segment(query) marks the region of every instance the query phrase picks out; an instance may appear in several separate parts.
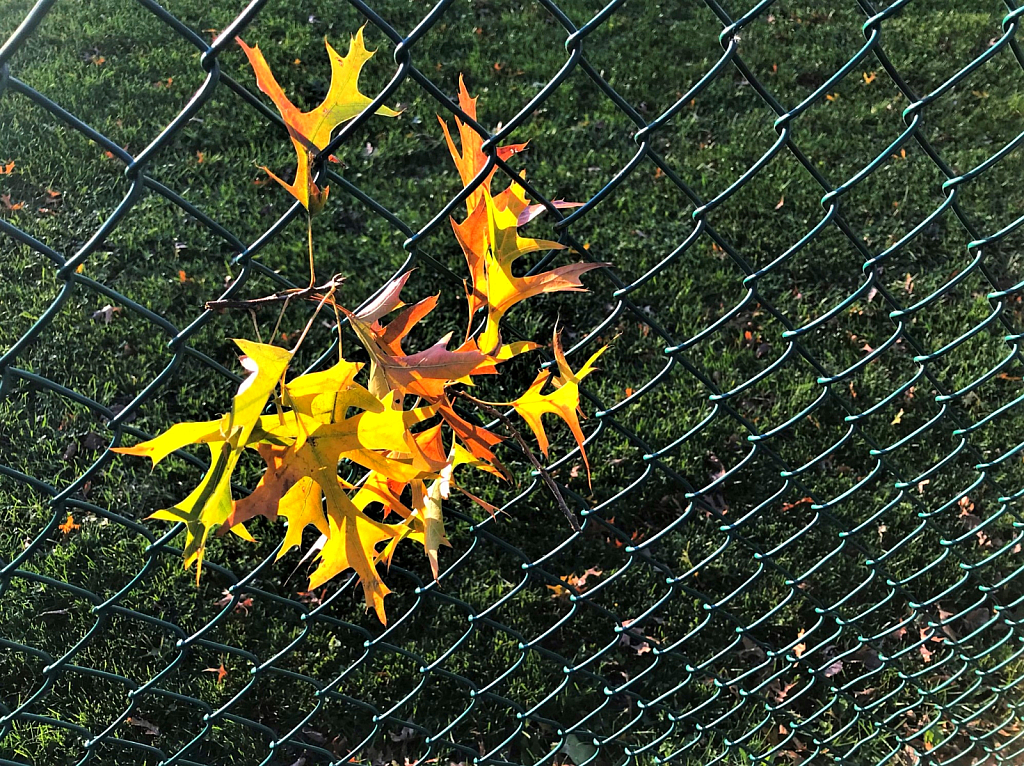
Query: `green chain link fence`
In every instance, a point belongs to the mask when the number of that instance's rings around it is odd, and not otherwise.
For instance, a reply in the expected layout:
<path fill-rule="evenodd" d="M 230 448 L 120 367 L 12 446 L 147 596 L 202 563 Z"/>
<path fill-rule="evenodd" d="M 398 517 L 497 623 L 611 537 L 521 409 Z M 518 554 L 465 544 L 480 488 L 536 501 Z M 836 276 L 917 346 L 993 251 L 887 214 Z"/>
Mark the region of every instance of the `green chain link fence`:
<path fill-rule="evenodd" d="M 10 497 L 43 497 L 37 518 L 19 518 L 0 555 L 0 763 L 63 762 L 194 764 L 235 763 L 661 763 L 1020 764 L 1024 576 L 1020 418 L 1020 272 L 1015 278 L 1011 238 L 1022 222 L 1020 185 L 999 188 L 1009 217 L 993 230 L 981 229 L 970 213 L 973 186 L 1014 155 L 1024 134 L 984 149 L 971 166 L 955 170 L 943 157 L 928 123 L 972 89 L 994 62 L 1024 67 L 1017 37 L 1023 11 L 1008 0 L 982 52 L 925 93 L 915 91 L 887 55 L 886 29 L 915 3 L 858 0 L 864 43 L 797 102 L 784 104 L 740 52 L 747 35 L 782 12 L 769 0 L 741 11 L 703 0 L 720 26 L 721 53 L 652 120 L 646 104 L 631 104 L 587 57 L 588 39 L 619 18 L 625 1 L 615 0 L 580 25 L 551 0 L 537 2 L 564 33 L 565 62 L 495 134 L 474 122 L 493 161 L 512 176 L 519 170 L 493 156 L 499 142 L 530 137 L 530 116 L 551 106 L 569 79 L 584 77 L 632 123 L 635 152 L 583 206 L 568 215 L 549 209 L 561 241 L 613 266 L 596 276 L 594 294 L 561 303 L 563 313 L 595 318 L 575 331 L 572 354 L 584 354 L 627 326 L 656 349 L 647 379 L 590 390 L 588 438 L 594 461 L 632 470 L 600 473 L 592 496 L 578 483 L 571 450 L 551 466 L 584 519 L 582 533 L 565 528 L 537 479 L 501 498 L 509 519 L 480 519 L 452 509 L 453 542 L 437 584 L 414 559 L 399 559 L 389 574 L 389 627 L 362 616 L 351 579 L 318 593 L 301 593 L 271 552 L 236 572 L 225 549 L 209 554 L 203 585 L 172 607 L 151 594 L 153 580 L 181 575 L 177 534 L 139 520 L 150 508 L 90 502 L 88 488 L 121 461 L 109 448 L 148 435 L 131 423 L 152 403 L 171 395 L 184 370 L 206 367 L 222 379 L 237 380 L 197 342 L 220 315 L 199 311 L 186 326 L 174 323 L 81 270 L 144 200 L 161 197 L 231 250 L 238 272 L 223 294 L 238 295 L 250 281 L 292 284 L 258 257 L 302 211 L 294 207 L 248 244 L 150 171 L 161 151 L 225 89 L 250 105 L 243 119 L 277 120 L 260 99 L 220 68 L 235 36 L 260 19 L 265 0 L 252 1 L 211 43 L 153 0 L 136 0 L 139 9 L 198 50 L 204 80 L 175 118 L 143 149 L 132 154 L 20 79 L 16 62 L 56 3 L 40 0 L 0 49 L 0 117 L 30 102 L 123 163 L 129 191 L 89 238 L 65 255 L 19 227 L 17 217 L 0 218 L 4 253 L 29 247 L 61 284 L 50 306 L 0 357 L 11 436 L 0 435 L 0 476 Z M 122 403 L 83 393 L 21 361 L 49 337 L 54 320 L 82 293 L 98 296 L 167 338 L 167 365 Z M 661 134 L 722 82 L 734 81 L 770 109 L 774 139 L 754 162 L 705 200 L 686 182 L 694 169 L 667 161 Z M 836 177 L 801 149 L 801 123 L 851 82 L 877 78 L 902 93 L 902 126 L 848 177 Z M 715 231 L 716 213 L 782 161 L 795 162 L 819 188 L 821 210 L 785 251 L 766 255 Z M 575 234 L 616 209 L 640 172 L 652 173 L 688 220 L 688 236 L 627 277 L 615 255 Z M 14 423 L 29 410 L 25 393 L 58 397 L 106 424 L 94 461 L 67 482 L 18 469 L 33 444 L 13 439 Z M 362 0 L 348 1 L 394 47 L 394 74 L 368 110 L 341 130 L 328 152 L 352 141 L 375 107 L 413 85 L 443 114 L 467 118 L 417 59 L 417 50 L 458 4 L 441 0 L 407 33 Z M 909 152 L 935 170 L 935 206 L 881 246 L 843 212 L 864 185 L 895 183 L 886 172 Z M 454 194 L 418 228 L 410 227 L 353 181 L 331 170 L 332 202 L 342 196 L 401 235 L 410 267 L 460 285 L 430 239 L 462 203 Z M 644 292 L 661 279 L 671 295 L 694 295 L 692 253 L 734 265 L 736 296 L 711 296 L 712 311 L 669 327 L 660 317 L 687 312 L 683 304 L 648 307 Z M 853 255 L 840 267 L 852 288 L 826 289 L 817 315 L 795 323 L 789 300 L 801 297 L 793 265 L 823 241 L 840 241 Z M 898 258 L 966 232 L 966 260 L 931 264 L 932 287 L 900 293 L 882 275 Z M 59 529 L 69 515 L 135 544 L 101 543 L 60 577 L 46 567 L 75 543 Z M 665 418 L 663 392 L 684 390 L 693 407 L 683 431 L 650 443 L 629 413 Z M 701 354 L 723 332 L 738 333 L 755 363 L 732 376 L 710 371 Z M 757 390 L 784 380 L 780 419 L 762 418 Z M 859 318 L 868 304 L 884 307 L 875 344 Z M 76 567 L 97 569 L 110 583 L 99 593 L 81 585 Z M 856 358 L 841 357 L 821 337 L 865 342 Z M 178 474 L 191 481 L 203 463 L 186 455 Z M 934 314 L 950 319 L 941 329 L 920 319 Z M 55 608 L 38 611 L 41 592 Z"/>

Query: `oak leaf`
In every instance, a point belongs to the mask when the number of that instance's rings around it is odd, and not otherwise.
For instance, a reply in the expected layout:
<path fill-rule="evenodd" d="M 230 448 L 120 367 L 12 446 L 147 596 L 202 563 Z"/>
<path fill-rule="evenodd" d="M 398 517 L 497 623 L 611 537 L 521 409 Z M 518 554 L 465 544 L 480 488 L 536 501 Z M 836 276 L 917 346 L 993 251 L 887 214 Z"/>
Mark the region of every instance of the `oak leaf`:
<path fill-rule="evenodd" d="M 455 122 L 460 136 L 461 150 L 456 148 L 447 124 L 439 115 L 438 120 L 443 130 L 448 147 L 464 186 L 468 187 L 486 166 L 488 158 L 482 151 L 483 137 L 471 126 L 455 116 Z M 472 191 L 466 199 L 467 209 L 470 213 L 482 203 L 484 195 L 489 193 L 491 181 L 497 169 L 496 164 L 483 180 L 481 184 Z M 477 120 L 477 97 L 470 97 L 465 85 L 463 77 L 459 77 L 459 105 L 461 110 L 473 120 Z M 503 161 L 525 149 L 527 143 L 497 147 L 496 156 Z"/>
<path fill-rule="evenodd" d="M 359 91 L 358 81 L 362 68 L 375 52 L 365 48 L 362 27 L 350 40 L 349 53 L 343 57 L 325 40 L 325 45 L 331 61 L 332 77 L 327 95 L 321 104 L 308 112 L 303 112 L 290 101 L 278 83 L 258 46 L 250 47 L 239 38 L 235 38 L 246 55 L 256 75 L 258 88 L 273 101 L 286 125 L 297 155 L 297 166 L 294 182 L 289 184 L 267 169 L 263 168 L 269 175 L 297 199 L 313 214 L 319 212 L 327 199 L 328 187 L 321 189 L 314 181 L 311 170 L 311 161 L 319 150 L 324 149 L 330 141 L 332 131 L 341 124 L 354 118 L 372 103 L 370 99 Z M 396 117 L 401 113 L 382 105 L 375 114 Z"/>
<path fill-rule="evenodd" d="M 260 423 L 260 415 L 269 397 L 284 375 L 291 359 L 291 353 L 284 349 L 237 338 L 235 342 L 244 353 L 242 364 L 249 372 L 234 397 L 231 411 L 218 421 L 216 431 L 211 428 L 211 422 L 176 425 L 158 437 L 131 447 L 114 449 L 120 453 L 151 458 L 155 464 L 172 451 L 193 443 L 207 443 L 210 453 L 210 468 L 194 491 L 176 505 L 153 513 L 150 518 L 184 523 L 186 527 L 185 566 L 189 567 L 195 562 L 197 582 L 200 576 L 206 541 L 209 531 L 222 525 L 232 513 L 231 480 L 234 469 L 254 430 Z M 252 539 L 243 526 L 234 529 L 242 538 Z"/>
<path fill-rule="evenodd" d="M 470 317 L 483 306 L 487 308 L 487 323 L 478 343 L 480 349 L 487 354 L 495 352 L 501 344 L 499 325 L 505 314 L 516 304 L 535 295 L 552 292 L 585 290 L 580 278 L 584 273 L 606 265 L 601 263 L 574 263 L 545 272 L 518 277 L 513 274 L 512 267 L 523 255 L 541 250 L 560 250 L 566 247 L 556 242 L 520 237 L 517 230 L 518 215 L 523 208 L 522 197 L 514 194 L 508 196 L 503 210 L 489 194 L 483 193 L 481 202 L 461 224 L 452 219 L 453 229 L 464 253 L 472 279 L 472 287 L 468 295 Z"/>
<path fill-rule="evenodd" d="M 543 414 L 555 414 L 566 422 L 575 438 L 587 469 L 589 482 L 590 468 L 584 445 L 584 436 L 579 421 L 579 382 L 594 370 L 594 363 L 607 347 L 601 348 L 588 359 L 578 372 L 573 372 L 565 358 L 557 331 L 553 339 L 553 348 L 559 373 L 556 377 L 546 370 L 541 370 L 527 391 L 511 404 L 532 429 L 542 453 L 548 457 L 549 442 L 542 422 Z M 549 384 L 556 390 L 547 393 L 542 393 Z"/>

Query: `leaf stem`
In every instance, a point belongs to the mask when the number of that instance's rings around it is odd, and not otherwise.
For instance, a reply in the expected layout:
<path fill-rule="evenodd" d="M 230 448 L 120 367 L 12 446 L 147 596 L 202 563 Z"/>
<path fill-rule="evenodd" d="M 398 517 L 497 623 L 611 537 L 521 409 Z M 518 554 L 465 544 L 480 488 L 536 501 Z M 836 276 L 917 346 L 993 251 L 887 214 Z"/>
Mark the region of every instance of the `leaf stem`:
<path fill-rule="evenodd" d="M 310 277 L 309 287 L 312 288 L 316 283 L 313 242 L 312 225 L 312 213 L 311 215 L 307 209 L 307 233 L 309 257 Z"/>
<path fill-rule="evenodd" d="M 332 286 L 330 290 L 323 295 L 312 315 L 306 324 L 292 351 L 293 356 L 301 345 L 323 306 L 329 299 L 333 302 L 333 297 L 336 287 Z"/>
<path fill-rule="evenodd" d="M 337 274 L 328 282 L 320 286 L 312 285 L 306 288 L 286 290 L 271 294 L 263 297 L 251 299 L 230 299 L 207 301 L 204 307 L 208 310 L 219 310 L 238 309 L 247 311 L 284 302 L 285 303 L 295 300 L 311 300 L 319 302 L 325 297 L 321 293 L 332 293 L 344 283 L 344 276 Z"/>

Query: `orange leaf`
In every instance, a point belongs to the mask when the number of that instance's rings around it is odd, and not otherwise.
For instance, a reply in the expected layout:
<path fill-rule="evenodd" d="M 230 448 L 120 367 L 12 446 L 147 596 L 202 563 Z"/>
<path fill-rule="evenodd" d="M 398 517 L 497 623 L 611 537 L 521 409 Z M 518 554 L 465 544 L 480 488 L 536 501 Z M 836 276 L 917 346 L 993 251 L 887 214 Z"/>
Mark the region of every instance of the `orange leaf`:
<path fill-rule="evenodd" d="M 184 270 L 179 270 L 178 273 L 180 283 L 185 283 L 189 280 Z"/>
<path fill-rule="evenodd" d="M 518 186 L 512 185 L 503 208 L 486 192 L 482 193 L 479 203 L 461 224 L 452 219 L 453 229 L 462 248 L 472 277 L 472 289 L 468 295 L 470 316 L 486 305 L 488 312 L 487 324 L 479 341 L 480 350 L 491 354 L 500 344 L 500 320 L 514 305 L 532 296 L 552 292 L 585 290 L 580 278 L 584 273 L 606 265 L 601 263 L 575 263 L 537 274 L 518 277 L 512 273 L 513 264 L 523 255 L 545 249 L 563 249 L 564 245 L 554 242 L 520 237 L 517 231 L 518 217 L 524 208 L 523 198 L 515 195 Z"/>
<path fill-rule="evenodd" d="M 812 503 L 814 502 L 813 498 L 809 497 L 805 497 L 791 503 L 787 503 L 782 506 L 781 511 L 784 512 L 791 510 L 802 505 Z"/>
<path fill-rule="evenodd" d="M 290 185 L 265 168 L 266 172 L 294 196 L 312 213 L 319 212 L 326 201 L 327 188 L 322 189 L 314 182 L 311 170 L 311 159 L 330 142 L 332 131 L 341 124 L 354 118 L 370 104 L 371 100 L 359 91 L 358 81 L 362 68 L 375 52 L 365 49 L 362 26 L 351 40 L 348 54 L 343 57 L 325 40 L 325 45 L 331 62 L 332 76 L 327 96 L 319 106 L 304 113 L 289 100 L 275 78 L 258 46 L 250 47 L 236 37 L 255 72 L 259 89 L 271 98 L 285 123 L 297 156 L 297 167 L 294 182 Z M 376 114 L 395 117 L 401 113 L 384 106 L 377 108 Z"/>
<path fill-rule="evenodd" d="M 483 141 L 479 133 L 455 116 L 455 122 L 460 135 L 461 152 L 456 148 L 447 124 L 439 115 L 438 120 L 444 132 L 447 144 L 464 186 L 468 186 L 486 165 L 488 157 L 481 150 Z M 477 98 L 470 98 L 461 74 L 459 84 L 459 105 L 462 111 L 474 120 L 477 120 Z M 470 212 L 482 202 L 484 192 L 489 192 L 492 177 L 498 168 L 494 167 L 480 185 L 467 198 L 467 208 Z M 503 161 L 524 149 L 527 143 L 498 147 L 496 154 Z"/>
<path fill-rule="evenodd" d="M 196 154 L 197 159 L 197 163 L 201 164 L 204 160 L 204 153 L 201 151 L 197 151 Z"/>
<path fill-rule="evenodd" d="M 75 522 L 72 514 L 68 512 L 66 521 L 58 527 L 63 534 L 66 535 L 70 534 L 74 530 L 80 529 L 80 524 Z"/>
<path fill-rule="evenodd" d="M 15 163 L 13 160 L 6 163 L 7 164 L 0 163 L 0 175 L 7 175 L 12 173 L 15 167 Z"/>
<path fill-rule="evenodd" d="M 223 663 L 222 661 L 217 668 L 207 668 L 202 671 L 205 672 L 212 672 L 217 674 L 216 683 L 221 684 L 224 680 L 224 678 L 229 674 Z"/>
<path fill-rule="evenodd" d="M 5 193 L 5 194 L 0 195 L 0 203 L 2 203 L 5 209 L 12 211 L 20 210 L 24 208 L 24 203 L 19 202 L 17 203 L 12 203 L 10 194 Z"/>
<path fill-rule="evenodd" d="M 873 71 L 869 73 L 863 73 L 863 80 L 865 84 L 870 84 L 874 82 L 877 76 L 877 72 Z"/>

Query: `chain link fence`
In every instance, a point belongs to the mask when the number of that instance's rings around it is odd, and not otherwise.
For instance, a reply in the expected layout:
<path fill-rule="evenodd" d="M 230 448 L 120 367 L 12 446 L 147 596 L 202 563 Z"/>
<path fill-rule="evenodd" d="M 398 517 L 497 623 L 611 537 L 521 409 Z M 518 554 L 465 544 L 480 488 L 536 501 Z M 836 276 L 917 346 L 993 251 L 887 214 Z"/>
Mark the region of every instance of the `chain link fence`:
<path fill-rule="evenodd" d="M 887 31 L 909 14 L 927 31 L 950 18 L 911 1 L 850 3 L 863 37 L 840 67 L 803 81 L 800 98 L 781 97 L 772 80 L 779 66 L 817 67 L 797 40 L 773 37 L 777 68 L 758 58 L 758 35 L 777 24 L 812 25 L 820 46 L 832 46 L 829 8 L 805 18 L 776 4 L 692 3 L 720 32 L 721 51 L 698 63 L 661 111 L 634 101 L 588 53 L 591 42 L 623 20 L 629 3 L 617 0 L 598 10 L 537 0 L 545 29 L 565 40 L 562 62 L 484 144 L 504 174 L 520 171 L 493 154 L 500 141 L 533 139 L 537 113 L 570 110 L 572 122 L 590 122 L 588 103 L 559 100 L 582 80 L 591 99 L 607 99 L 631 130 L 634 149 L 581 207 L 549 221 L 562 243 L 613 266 L 597 273 L 593 294 L 559 302 L 578 359 L 618 333 L 607 368 L 588 393 L 588 444 L 596 470 L 593 494 L 579 478 L 578 452 L 567 448 L 550 468 L 584 519 L 579 534 L 565 526 L 536 476 L 497 498 L 509 516 L 490 519 L 457 507 L 439 582 L 413 557 L 395 559 L 387 628 L 363 614 L 351 579 L 309 594 L 269 550 L 226 542 L 210 552 L 199 588 L 180 569 L 179 532 L 140 519 L 200 473 L 202 461 L 185 454 L 173 469 L 148 476 L 109 450 L 169 423 L 160 408 L 145 430 L 136 418 L 190 388 L 231 389 L 231 359 L 211 331 L 236 319 L 184 306 L 184 323 L 92 276 L 91 265 L 123 225 L 156 199 L 232 254 L 224 297 L 302 280 L 301 255 L 284 271 L 272 248 L 296 234 L 297 204 L 251 239 L 218 222 L 218 209 L 160 179 L 168 148 L 227 92 L 240 99 L 236 120 L 263 120 L 283 142 L 284 132 L 233 58 L 233 39 L 273 20 L 264 0 L 252 2 L 212 39 L 152 0 L 137 0 L 132 9 L 196 51 L 199 83 L 172 120 L 140 150 L 128 151 L 19 77 L 19 54 L 30 50 L 57 2 L 38 0 L 0 49 L 0 126 L 13 131 L 15 113 L 30 106 L 122 165 L 128 190 L 83 241 L 46 242 L 9 211 L 0 221 L 4 259 L 32 255 L 59 288 L 27 330 L 3 343 L 0 478 L 9 511 L 0 562 L 0 763 L 426 763 L 545 764 L 1020 763 L 1024 519 L 1021 515 L 1021 272 L 1014 251 L 1024 195 L 1013 164 L 1024 133 L 999 140 L 958 135 L 943 117 L 1015 108 L 988 96 L 994 66 L 1021 93 L 1020 8 L 975 3 L 991 39 L 966 61 L 924 44 L 949 74 L 918 90 L 893 62 Z M 329 152 L 359 142 L 373 108 L 415 88 L 419 117 L 463 115 L 420 52 L 461 7 L 442 0 L 406 28 L 388 22 L 420 11 L 348 0 L 394 57 L 372 106 L 340 131 Z M 157 373 L 140 372 L 129 398 L 67 379 L 43 351 L 71 354 L 58 323 L 84 295 L 107 303 L 90 327 L 132 320 L 121 364 L 144 336 L 167 337 Z M 461 200 L 444 186 L 418 225 L 407 224 L 346 169 L 329 173 L 336 198 L 404 243 L 404 269 L 460 291 L 462 275 L 436 244 Z M 695 109 L 731 116 L 756 103 L 765 146 L 740 172 L 706 181 L 712 165 L 677 161 L 673 144 L 728 142 L 727 132 L 705 137 Z M 624 217 L 645 185 L 670 202 L 665 218 L 686 229 L 673 246 L 639 258 L 601 248 L 604 221 Z M 72 474 L 42 474 L 30 458 L 46 434 L 64 430 L 36 400 L 59 401 L 97 425 L 75 449 L 91 456 Z M 885 82 L 890 105 L 865 110 L 863 120 L 887 117 L 888 144 L 863 145 L 854 126 L 821 122 L 824 109 Z M 798 205 L 799 185 L 820 203 L 801 226 L 786 218 L 787 248 L 767 254 L 741 223 Z M 925 210 L 879 237 L 874 222 L 893 210 L 862 214 L 864 189 L 880 190 L 895 210 L 919 193 Z M 627 30 L 630 58 L 654 71 L 690 49 L 670 37 L 665 48 L 645 50 L 653 27 Z M 772 196 L 767 211 L 750 209 L 724 234 L 715 223 L 755 186 Z M 845 156 L 864 158 L 841 175 L 807 147 L 809 132 Z M 545 189 L 543 169 L 528 191 L 537 201 L 572 195 L 572 186 Z M 915 163 L 930 183 L 904 186 L 898 165 Z M 710 273 L 724 269 L 733 292 L 709 295 Z M 989 197 L 1001 203 L 982 223 L 971 211 Z M 780 184 L 783 162 L 803 180 Z M 684 139 L 671 131 L 688 118 L 695 127 Z M 549 335 L 552 317 L 523 334 Z"/>

